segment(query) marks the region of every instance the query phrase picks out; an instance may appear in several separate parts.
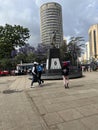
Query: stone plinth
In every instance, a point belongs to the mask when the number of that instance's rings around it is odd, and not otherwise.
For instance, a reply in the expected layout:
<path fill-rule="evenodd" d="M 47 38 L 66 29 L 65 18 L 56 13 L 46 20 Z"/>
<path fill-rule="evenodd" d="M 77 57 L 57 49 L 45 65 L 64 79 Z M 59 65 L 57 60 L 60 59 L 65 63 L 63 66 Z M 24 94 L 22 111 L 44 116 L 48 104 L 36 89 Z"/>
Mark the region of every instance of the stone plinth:
<path fill-rule="evenodd" d="M 44 76 L 49 77 L 51 77 L 51 79 L 57 79 L 61 77 L 61 67 L 60 54 L 60 50 L 57 48 L 51 48 L 53 49 L 49 49 L 46 63 L 46 71 Z"/>

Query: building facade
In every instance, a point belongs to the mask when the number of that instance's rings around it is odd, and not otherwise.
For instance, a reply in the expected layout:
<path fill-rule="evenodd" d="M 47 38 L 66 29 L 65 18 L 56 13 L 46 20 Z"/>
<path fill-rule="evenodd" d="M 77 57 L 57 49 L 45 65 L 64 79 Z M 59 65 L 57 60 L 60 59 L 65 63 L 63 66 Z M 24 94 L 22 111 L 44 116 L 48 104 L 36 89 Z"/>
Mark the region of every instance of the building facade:
<path fill-rule="evenodd" d="M 86 44 L 86 61 L 89 62 L 90 62 L 90 46 L 89 42 L 86 42 L 85 46 Z"/>
<path fill-rule="evenodd" d="M 89 32 L 89 38 L 90 52 L 90 58 L 98 59 L 98 24 L 94 24 L 96 25 L 92 25 L 89 29 L 88 34 Z"/>
<path fill-rule="evenodd" d="M 59 49 L 59 47 L 63 42 L 63 29 L 62 25 L 63 27 L 62 20 L 62 8 L 60 4 L 53 2 L 49 2 L 51 3 L 46 3 L 41 6 L 40 9 L 40 24 L 41 40 L 42 44 L 47 45 L 51 45 L 53 36 L 55 32 L 56 41 L 55 44 L 56 42 L 56 47 L 58 47 Z"/>

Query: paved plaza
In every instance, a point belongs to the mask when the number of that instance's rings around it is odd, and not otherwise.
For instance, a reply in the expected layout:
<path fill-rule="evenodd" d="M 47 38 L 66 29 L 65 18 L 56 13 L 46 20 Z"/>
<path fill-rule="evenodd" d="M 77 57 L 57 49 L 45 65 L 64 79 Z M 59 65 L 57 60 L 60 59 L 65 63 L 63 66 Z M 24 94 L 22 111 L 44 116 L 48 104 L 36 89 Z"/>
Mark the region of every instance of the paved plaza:
<path fill-rule="evenodd" d="M 45 80 L 45 83 L 41 86 L 43 87 L 39 87 L 37 83 L 34 84 L 36 88 L 30 88 L 31 81 L 30 79 L 31 77 L 27 75 L 28 76 L 12 76 L 0 77 L 0 130 L 98 130 L 98 72 L 85 72 L 83 77 L 81 78 L 74 79 L 70 79 L 69 89 L 65 89 L 63 85 L 63 81 L 61 80 Z"/>

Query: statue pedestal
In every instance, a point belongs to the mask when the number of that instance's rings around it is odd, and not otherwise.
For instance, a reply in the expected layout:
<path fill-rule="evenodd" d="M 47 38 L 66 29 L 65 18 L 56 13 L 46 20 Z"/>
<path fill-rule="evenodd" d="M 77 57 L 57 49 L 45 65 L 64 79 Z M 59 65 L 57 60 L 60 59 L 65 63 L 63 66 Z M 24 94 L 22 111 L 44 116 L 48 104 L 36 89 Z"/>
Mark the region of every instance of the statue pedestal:
<path fill-rule="evenodd" d="M 46 75 L 45 79 L 62 79 L 61 68 L 60 54 L 60 50 L 57 48 L 51 48 L 53 49 L 49 49 L 48 54 L 47 60 L 46 62 L 46 66 L 45 77 Z"/>
<path fill-rule="evenodd" d="M 42 74 L 42 79 L 51 80 L 58 79 L 62 79 L 61 67 L 62 65 L 61 66 L 60 54 L 60 50 L 57 48 L 52 48 L 54 49 L 49 49 L 48 54 L 46 65 L 46 70 L 44 74 Z M 70 71 L 69 76 L 70 80 L 72 78 L 78 78 L 82 77 L 82 73 L 81 68 L 77 68 L 77 66 L 73 67 L 74 66 L 70 67 Z"/>

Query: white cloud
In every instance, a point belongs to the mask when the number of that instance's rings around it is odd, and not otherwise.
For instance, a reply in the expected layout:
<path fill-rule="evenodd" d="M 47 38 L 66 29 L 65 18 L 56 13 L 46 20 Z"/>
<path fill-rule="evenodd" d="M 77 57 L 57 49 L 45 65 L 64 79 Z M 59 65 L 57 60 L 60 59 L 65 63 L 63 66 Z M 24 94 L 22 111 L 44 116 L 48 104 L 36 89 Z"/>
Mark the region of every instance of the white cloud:
<path fill-rule="evenodd" d="M 29 41 L 32 45 L 36 46 L 36 43 L 40 43 L 40 6 L 45 3 L 48 2 L 56 2 L 60 4 L 61 4 L 62 8 L 63 20 L 63 26 L 64 36 L 74 36 L 78 35 L 80 36 L 84 36 L 87 41 L 88 39 L 88 30 L 91 25 L 94 24 L 98 23 L 98 10 L 97 6 L 98 4 L 98 0 L 46 0 L 7 0 L 0 0 L 0 25 L 5 25 L 6 23 L 14 25 L 14 24 L 18 24 L 23 26 L 29 28 L 31 37 Z"/>

